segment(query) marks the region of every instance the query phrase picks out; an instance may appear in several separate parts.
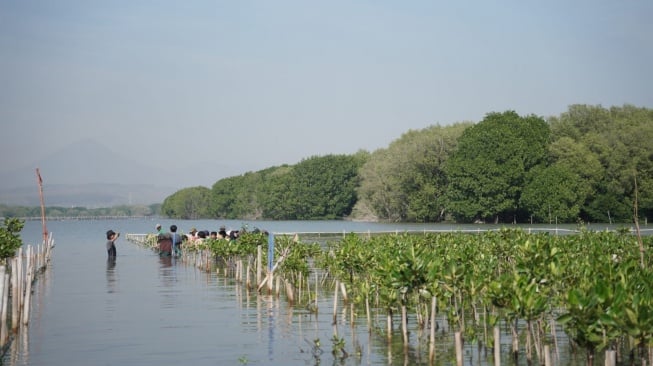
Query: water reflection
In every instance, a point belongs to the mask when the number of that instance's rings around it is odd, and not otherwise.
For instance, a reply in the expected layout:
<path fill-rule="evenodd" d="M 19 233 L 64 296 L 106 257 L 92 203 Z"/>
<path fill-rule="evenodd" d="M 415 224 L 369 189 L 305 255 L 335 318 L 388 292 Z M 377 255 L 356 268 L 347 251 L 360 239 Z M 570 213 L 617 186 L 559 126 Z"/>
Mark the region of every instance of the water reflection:
<path fill-rule="evenodd" d="M 177 260 L 170 256 L 159 256 L 159 278 L 161 282 L 161 286 L 159 287 L 158 292 L 162 296 L 161 307 L 163 309 L 171 309 L 177 306 L 179 290 L 175 288 L 175 283 L 177 282 L 175 265 Z"/>
<path fill-rule="evenodd" d="M 107 288 L 107 293 L 112 293 L 117 292 L 117 283 L 115 267 L 116 267 L 116 257 L 109 257 L 107 260 L 106 270 Z"/>

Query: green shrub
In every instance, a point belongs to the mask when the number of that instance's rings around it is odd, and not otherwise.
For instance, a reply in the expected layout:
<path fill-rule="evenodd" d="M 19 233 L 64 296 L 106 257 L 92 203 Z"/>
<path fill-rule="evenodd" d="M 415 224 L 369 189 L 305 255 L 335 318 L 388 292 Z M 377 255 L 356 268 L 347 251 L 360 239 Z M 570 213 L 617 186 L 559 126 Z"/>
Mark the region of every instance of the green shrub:
<path fill-rule="evenodd" d="M 0 261 L 15 256 L 16 250 L 22 246 L 22 240 L 19 235 L 24 226 L 24 221 L 14 218 L 5 218 L 3 226 L 0 229 Z"/>

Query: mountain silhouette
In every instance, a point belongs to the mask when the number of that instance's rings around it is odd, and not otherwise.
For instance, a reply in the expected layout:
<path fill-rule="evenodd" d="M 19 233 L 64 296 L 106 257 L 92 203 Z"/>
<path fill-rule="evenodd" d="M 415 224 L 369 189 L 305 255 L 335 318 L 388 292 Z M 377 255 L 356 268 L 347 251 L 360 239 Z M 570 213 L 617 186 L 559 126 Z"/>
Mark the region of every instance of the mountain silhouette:
<path fill-rule="evenodd" d="M 184 170 L 193 174 L 184 174 L 178 170 L 172 173 L 167 169 L 148 165 L 114 151 L 100 142 L 90 139 L 84 139 L 71 144 L 27 166 L 7 171 L 0 171 L 0 204 L 28 206 L 38 206 L 39 202 L 36 169 L 39 168 L 43 180 L 46 205 L 96 207 L 107 207 L 123 204 L 145 204 L 160 203 L 168 196 L 180 189 L 198 186 L 210 187 L 221 178 L 243 174 L 246 167 L 224 164 L 213 161 L 193 161 L 185 165 Z"/>
<path fill-rule="evenodd" d="M 84 139 L 67 146 L 35 162 L 31 165 L 10 171 L 0 173 L 0 188 L 13 188 L 36 184 L 35 168 L 39 168 L 44 181 L 50 184 L 77 184 L 100 183 L 135 184 L 152 184 L 163 178 L 168 173 L 163 169 L 146 165 L 115 152 L 99 142 L 89 139 Z"/>
<path fill-rule="evenodd" d="M 39 204 L 36 168 L 39 168 L 43 181 L 47 205 L 98 207 L 103 207 L 121 204 L 144 204 L 159 203 L 178 189 L 167 182 L 168 172 L 161 168 L 145 165 L 113 151 L 106 146 L 94 140 L 87 139 L 79 141 L 57 151 L 31 165 L 5 172 L 0 172 L 0 203 L 11 205 L 22 205 L 31 206 Z"/>

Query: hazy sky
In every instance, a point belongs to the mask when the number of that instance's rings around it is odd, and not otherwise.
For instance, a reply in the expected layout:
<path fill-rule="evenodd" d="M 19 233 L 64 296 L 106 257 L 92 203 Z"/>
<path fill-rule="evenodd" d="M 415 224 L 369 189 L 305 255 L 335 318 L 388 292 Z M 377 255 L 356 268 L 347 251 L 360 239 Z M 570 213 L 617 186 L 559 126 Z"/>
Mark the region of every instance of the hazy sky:
<path fill-rule="evenodd" d="M 0 120 L 2 131 L 0 162 L 2 169 L 26 165 L 73 142 L 90 138 L 104 141 L 111 148 L 148 164 L 185 166 L 187 162 L 220 161 L 253 170 L 286 163 L 293 164 L 312 155 L 347 154 L 384 147 L 410 129 L 468 120 L 478 122 L 489 112 L 511 110 L 545 117 L 562 113 L 572 104 L 653 106 L 653 1 L 575 0 L 515 1 L 246 1 L 96 1 L 80 0 L 20 1 L 0 0 Z"/>

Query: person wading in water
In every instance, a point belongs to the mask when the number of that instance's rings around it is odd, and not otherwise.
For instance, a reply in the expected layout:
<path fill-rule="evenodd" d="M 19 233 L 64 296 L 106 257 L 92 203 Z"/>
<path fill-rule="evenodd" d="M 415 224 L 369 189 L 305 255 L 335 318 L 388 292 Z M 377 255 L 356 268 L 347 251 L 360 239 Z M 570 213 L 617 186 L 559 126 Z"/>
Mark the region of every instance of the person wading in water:
<path fill-rule="evenodd" d="M 111 258 L 115 258 L 117 254 L 116 251 L 115 242 L 118 238 L 120 234 L 119 232 L 117 233 L 112 230 L 108 230 L 106 234 L 107 238 L 106 249 L 107 247 L 108 257 Z"/>

